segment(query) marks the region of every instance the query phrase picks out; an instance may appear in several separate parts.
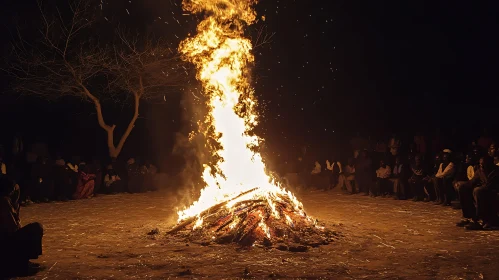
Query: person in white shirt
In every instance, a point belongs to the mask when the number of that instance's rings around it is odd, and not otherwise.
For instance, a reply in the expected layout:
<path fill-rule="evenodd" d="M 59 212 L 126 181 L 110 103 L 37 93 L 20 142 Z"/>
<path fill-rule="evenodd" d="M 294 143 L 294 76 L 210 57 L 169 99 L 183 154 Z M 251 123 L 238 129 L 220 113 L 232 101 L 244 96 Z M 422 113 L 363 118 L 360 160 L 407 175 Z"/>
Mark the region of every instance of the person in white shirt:
<path fill-rule="evenodd" d="M 451 199 L 453 186 L 452 184 L 455 168 L 454 164 L 450 158 L 450 153 L 444 152 L 439 168 L 433 179 L 436 197 L 436 201 L 435 204 L 439 205 L 450 206 Z"/>
<path fill-rule="evenodd" d="M 384 196 L 390 193 L 391 193 L 390 188 L 390 183 L 389 179 L 391 175 L 392 171 L 390 167 L 382 160 L 380 161 L 380 166 L 376 171 L 377 179 L 376 186 L 371 192 L 371 196 L 375 197 L 379 195 L 383 195 Z"/>
<path fill-rule="evenodd" d="M 311 175 L 317 175 L 321 173 L 321 170 L 322 168 L 319 162 L 317 161 L 315 161 L 315 164 L 313 170 L 311 171 Z"/>

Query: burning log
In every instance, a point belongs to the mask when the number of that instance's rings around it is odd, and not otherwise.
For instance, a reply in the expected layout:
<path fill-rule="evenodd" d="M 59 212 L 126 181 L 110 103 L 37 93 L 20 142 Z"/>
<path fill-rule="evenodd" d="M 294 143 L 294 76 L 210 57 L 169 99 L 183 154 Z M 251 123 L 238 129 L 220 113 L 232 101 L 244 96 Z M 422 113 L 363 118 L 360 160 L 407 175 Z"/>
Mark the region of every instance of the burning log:
<path fill-rule="evenodd" d="M 210 207 L 197 216 L 189 218 L 181 222 L 168 232 L 168 234 L 184 237 L 191 241 L 206 244 L 213 242 L 221 244 L 230 243 L 235 243 L 245 246 L 256 244 L 268 247 L 285 248 L 292 250 L 299 247 L 298 251 L 302 250 L 304 246 L 317 246 L 330 243 L 335 237 L 335 233 L 317 225 L 316 221 L 307 216 L 302 209 L 296 209 L 289 197 L 281 196 L 276 197 L 277 202 L 272 206 L 270 201 L 259 196 L 248 199 L 238 201 L 230 207 L 227 205 L 258 189 L 253 189 L 234 198 Z"/>
<path fill-rule="evenodd" d="M 218 204 L 213 206 L 206 210 L 202 212 L 199 216 L 204 216 L 208 214 L 209 213 L 216 212 L 222 207 L 226 205 L 232 201 L 242 196 L 255 190 L 256 189 L 252 189 L 252 190 L 243 193 L 231 199 Z M 167 233 L 172 234 L 190 224 L 197 218 L 195 217 L 190 217 L 178 225 Z"/>

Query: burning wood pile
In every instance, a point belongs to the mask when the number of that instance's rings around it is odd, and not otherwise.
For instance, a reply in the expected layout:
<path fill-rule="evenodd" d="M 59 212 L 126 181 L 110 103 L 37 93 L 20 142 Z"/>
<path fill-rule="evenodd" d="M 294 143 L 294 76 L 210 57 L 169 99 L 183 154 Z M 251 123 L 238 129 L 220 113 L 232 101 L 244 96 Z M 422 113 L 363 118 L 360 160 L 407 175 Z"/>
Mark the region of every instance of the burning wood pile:
<path fill-rule="evenodd" d="M 202 177 L 207 186 L 202 190 L 199 199 L 186 209 L 178 212 L 178 224 L 169 232 L 193 242 L 211 242 L 228 243 L 232 242 L 244 245 L 259 244 L 281 248 L 305 248 L 330 242 L 334 236 L 333 232 L 329 231 L 318 225 L 315 220 L 305 214 L 302 205 L 291 192 L 285 190 L 268 175 L 261 155 L 256 151 L 262 139 L 250 132 L 258 124 L 257 101 L 250 83 L 250 67 L 254 61 L 251 40 L 245 37 L 245 28 L 259 20 L 254 9 L 257 0 L 183 0 L 183 9 L 187 12 L 201 15 L 205 17 L 198 25 L 197 34 L 182 41 L 179 47 L 183 59 L 192 63 L 196 67 L 198 80 L 202 82 L 207 111 L 205 118 L 199 121 L 197 133 L 202 133 L 207 142 L 205 146 L 217 161 L 214 165 L 205 165 Z"/>
<path fill-rule="evenodd" d="M 269 198 L 275 200 L 270 204 L 268 198 L 261 196 L 250 196 L 258 189 L 253 189 L 234 198 L 215 205 L 204 211 L 198 216 L 184 219 L 168 233 L 184 238 L 188 241 L 195 243 L 208 244 L 213 242 L 218 243 L 236 243 L 244 246 L 259 245 L 278 248 L 282 250 L 305 250 L 309 246 L 313 247 L 330 243 L 336 237 L 336 233 L 318 225 L 316 221 L 305 214 L 302 209 L 295 209 L 293 198 L 281 193 Z M 250 195 L 249 199 L 242 198 Z"/>

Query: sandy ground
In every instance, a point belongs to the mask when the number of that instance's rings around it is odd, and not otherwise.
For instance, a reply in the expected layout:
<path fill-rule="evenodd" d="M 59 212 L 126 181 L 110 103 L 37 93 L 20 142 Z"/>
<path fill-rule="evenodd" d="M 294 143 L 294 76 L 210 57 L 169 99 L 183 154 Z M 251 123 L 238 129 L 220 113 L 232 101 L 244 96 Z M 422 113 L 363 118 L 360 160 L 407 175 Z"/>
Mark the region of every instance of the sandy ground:
<path fill-rule="evenodd" d="M 204 278 L 227 279 L 242 278 L 373 279 L 499 279 L 499 231 L 469 231 L 453 226 L 460 217 L 460 212 L 452 209 L 421 202 L 400 201 L 384 198 L 372 198 L 355 195 L 345 195 L 335 192 L 314 191 L 299 195 L 308 213 L 323 222 L 330 228 L 341 233 L 340 239 L 329 245 L 311 249 L 307 252 L 297 253 L 255 247 L 243 249 L 233 245 L 213 245 L 205 246 L 186 243 L 164 235 L 165 231 L 175 223 L 175 200 L 166 193 L 124 194 L 97 197 L 89 200 L 33 205 L 22 209 L 23 224 L 38 220 L 45 225 L 44 253 L 37 262 L 42 264 L 45 268 L 32 279 L 139 279 Z M 146 233 L 157 227 L 161 234 L 151 236 Z"/>

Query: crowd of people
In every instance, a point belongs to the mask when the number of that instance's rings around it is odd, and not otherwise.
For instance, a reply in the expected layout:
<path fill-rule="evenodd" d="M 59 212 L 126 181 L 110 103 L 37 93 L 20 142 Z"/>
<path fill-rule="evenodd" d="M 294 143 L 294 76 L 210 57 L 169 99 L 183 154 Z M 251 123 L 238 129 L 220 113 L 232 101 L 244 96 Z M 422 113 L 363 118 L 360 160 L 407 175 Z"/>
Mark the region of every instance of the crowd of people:
<path fill-rule="evenodd" d="M 283 177 L 290 187 L 299 186 L 305 189 L 313 187 L 329 190 L 334 188 L 340 189 L 346 193 L 403 200 L 408 199 L 461 209 L 463 218 L 456 225 L 471 230 L 495 229 L 499 227 L 498 209 L 499 201 L 499 164 L 497 146 L 490 138 L 486 141 L 480 140 L 472 144 L 466 153 L 457 152 L 447 148 L 431 153 L 426 150 L 424 142 L 415 138 L 415 142 L 407 152 L 401 152 L 401 141 L 396 137 L 392 137 L 386 146 L 379 142 L 374 149 L 363 148 L 363 144 L 353 142 L 353 155 L 344 163 L 334 156 L 326 160 L 311 160 L 304 149 L 292 168 Z M 28 261 L 37 258 L 42 252 L 41 242 L 44 228 L 36 222 L 22 227 L 19 216 L 21 206 L 33 203 L 87 199 L 99 194 L 111 194 L 124 192 L 137 193 L 159 189 L 154 179 L 158 170 L 152 163 L 138 163 L 133 157 L 124 162 L 113 159 L 105 166 L 94 160 L 89 163 L 74 158 L 69 162 L 58 156 L 52 161 L 40 155 L 35 162 L 24 157 L 13 156 L 11 162 L 5 162 L 0 155 L 0 245 L 3 249 L 0 253 L 0 264 L 6 264 L 13 269 L 30 270 L 34 264 Z"/>
<path fill-rule="evenodd" d="M 298 180 L 297 184 L 305 188 L 310 187 L 319 187 L 328 190 L 336 187 L 349 194 L 358 194 L 375 197 L 393 198 L 399 200 L 408 199 L 461 209 L 464 218 L 456 224 L 470 230 L 493 229 L 499 227 L 498 211 L 499 207 L 499 164 L 497 147 L 495 143 L 491 141 L 474 142 L 466 153 L 457 152 L 450 149 L 443 149 L 430 156 L 415 145 L 406 153 L 400 153 L 401 142 L 394 136 L 386 146 L 372 150 L 365 149 L 359 150 L 354 150 L 354 156 L 350 158 L 343 164 L 335 158 L 325 160 L 322 164 L 318 160 L 312 163 L 310 156 L 307 164 L 301 155 L 297 160 L 298 164 L 291 171 L 285 172 L 288 184 L 293 185 L 289 179 L 294 177 Z"/>
<path fill-rule="evenodd" d="M 38 223 L 32 223 L 25 226 L 21 225 L 20 215 L 21 207 L 36 203 L 55 201 L 65 201 L 91 198 L 98 194 L 112 194 L 124 192 L 135 193 L 157 190 L 157 184 L 153 181 L 158 169 L 152 164 L 148 163 L 138 164 L 133 157 L 123 164 L 114 159 L 104 167 L 96 160 L 89 164 L 83 161 L 75 160 L 68 162 L 58 156 L 53 162 L 45 157 L 39 157 L 33 164 L 19 157 L 11 162 L 7 163 L 0 156 L 0 249 L 0 265 L 4 268 L 0 272 L 0 278 L 7 276 L 18 276 L 27 275 L 40 269 L 39 265 L 31 262 L 30 259 L 37 259 L 42 253 L 43 226 Z"/>
<path fill-rule="evenodd" d="M 95 160 L 88 163 L 81 160 L 74 160 L 67 162 L 62 158 L 57 156 L 55 160 L 40 156 L 33 164 L 21 159 L 6 164 L 0 156 L 1 176 L 7 176 L 16 182 L 21 188 L 20 204 L 27 205 L 34 203 L 56 201 L 65 201 L 90 198 L 98 194 L 110 194 L 126 192 L 135 193 L 150 191 L 157 189 L 152 180 L 157 172 L 156 166 L 147 162 L 139 163 L 132 157 L 125 164 L 114 159 L 104 166 L 99 161 Z"/>

